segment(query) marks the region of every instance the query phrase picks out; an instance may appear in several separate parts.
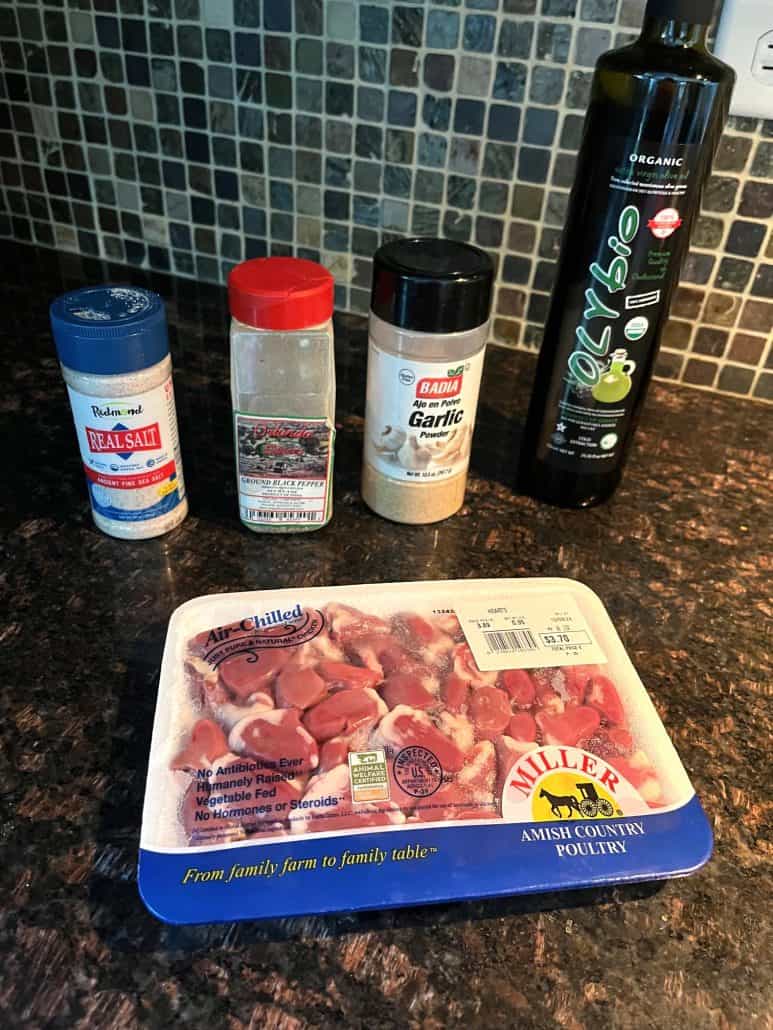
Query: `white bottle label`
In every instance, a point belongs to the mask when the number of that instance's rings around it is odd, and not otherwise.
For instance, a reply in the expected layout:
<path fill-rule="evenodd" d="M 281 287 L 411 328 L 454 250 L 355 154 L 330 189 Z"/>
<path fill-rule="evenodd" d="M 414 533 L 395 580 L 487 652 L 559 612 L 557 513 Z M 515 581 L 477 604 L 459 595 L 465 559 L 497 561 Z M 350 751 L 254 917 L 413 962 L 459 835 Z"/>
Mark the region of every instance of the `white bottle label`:
<path fill-rule="evenodd" d="M 145 522 L 172 511 L 185 497 L 172 380 L 171 375 L 161 384 L 144 393 L 118 398 L 87 395 L 67 386 L 93 510 L 103 517 L 122 522 Z"/>
<path fill-rule="evenodd" d="M 365 459 L 376 470 L 393 479 L 409 482 L 435 482 L 448 479 L 466 471 L 469 460 L 485 347 L 471 357 L 457 361 L 416 361 L 385 353 L 371 342 L 369 346 L 366 409 Z"/>
<path fill-rule="evenodd" d="M 327 419 L 305 419 L 290 417 L 269 417 L 234 412 L 237 455 L 237 476 L 240 516 L 245 523 L 252 525 L 281 526 L 323 525 L 329 517 L 335 430 Z"/>

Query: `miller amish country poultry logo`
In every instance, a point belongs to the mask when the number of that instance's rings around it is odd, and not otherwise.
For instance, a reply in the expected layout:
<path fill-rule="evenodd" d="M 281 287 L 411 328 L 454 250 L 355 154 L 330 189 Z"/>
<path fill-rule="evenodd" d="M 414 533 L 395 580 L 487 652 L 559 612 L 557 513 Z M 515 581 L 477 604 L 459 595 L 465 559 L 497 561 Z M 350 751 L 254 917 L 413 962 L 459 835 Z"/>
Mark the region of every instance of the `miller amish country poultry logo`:
<path fill-rule="evenodd" d="M 647 813 L 649 807 L 634 787 L 612 766 L 599 757 L 574 747 L 545 746 L 526 753 L 515 762 L 505 782 L 502 799 L 503 818 L 517 822 L 541 822 L 607 818 Z"/>

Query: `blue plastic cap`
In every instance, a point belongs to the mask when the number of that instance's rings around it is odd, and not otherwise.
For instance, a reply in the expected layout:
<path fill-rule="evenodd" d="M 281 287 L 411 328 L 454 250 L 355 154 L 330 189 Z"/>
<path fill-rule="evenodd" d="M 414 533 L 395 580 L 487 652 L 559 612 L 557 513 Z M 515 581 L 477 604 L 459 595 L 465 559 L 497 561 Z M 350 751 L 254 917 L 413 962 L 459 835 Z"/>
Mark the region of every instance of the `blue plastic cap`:
<path fill-rule="evenodd" d="M 116 286 L 97 286 L 83 288 L 60 296 L 50 305 L 50 320 L 59 358 L 64 366 L 78 372 L 106 375 L 129 373 L 147 368 L 164 359 L 169 352 L 165 308 L 162 299 L 155 293 L 138 287 Z"/>

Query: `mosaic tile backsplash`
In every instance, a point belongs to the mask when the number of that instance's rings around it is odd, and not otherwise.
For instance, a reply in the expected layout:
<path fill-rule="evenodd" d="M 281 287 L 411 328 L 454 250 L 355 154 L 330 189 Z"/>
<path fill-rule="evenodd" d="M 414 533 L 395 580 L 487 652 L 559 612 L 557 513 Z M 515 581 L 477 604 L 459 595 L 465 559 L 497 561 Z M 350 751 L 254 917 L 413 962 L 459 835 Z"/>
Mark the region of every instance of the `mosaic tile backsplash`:
<path fill-rule="evenodd" d="M 338 308 L 367 312 L 373 252 L 382 241 L 404 234 L 439 234 L 476 243 L 491 253 L 499 267 L 492 338 L 502 345 L 534 350 L 540 345 L 594 62 L 602 51 L 631 39 L 641 23 L 644 0 L 450 0 L 422 4 L 343 0 L 75 0 L 2 2 L 0 6 L 0 235 L 210 281 L 223 281 L 234 262 L 267 254 L 295 254 L 322 261 L 336 274 Z M 773 401 L 773 122 L 734 118 L 722 142 L 660 354 L 657 375 L 701 387 Z"/>

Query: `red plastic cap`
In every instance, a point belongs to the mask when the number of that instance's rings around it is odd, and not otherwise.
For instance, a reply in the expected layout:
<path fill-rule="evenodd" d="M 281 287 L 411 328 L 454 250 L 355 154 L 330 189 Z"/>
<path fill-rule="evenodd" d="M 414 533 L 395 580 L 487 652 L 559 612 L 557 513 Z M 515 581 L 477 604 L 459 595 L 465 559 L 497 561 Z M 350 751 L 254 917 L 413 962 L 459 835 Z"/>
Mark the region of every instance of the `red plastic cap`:
<path fill-rule="evenodd" d="M 274 330 L 295 330 L 323 324 L 332 316 L 334 300 L 334 279 L 330 272 L 322 266 L 309 260 L 289 257 L 252 258 L 239 264 L 231 271 L 228 281 L 229 305 L 232 316 L 242 323 L 258 328 Z"/>

